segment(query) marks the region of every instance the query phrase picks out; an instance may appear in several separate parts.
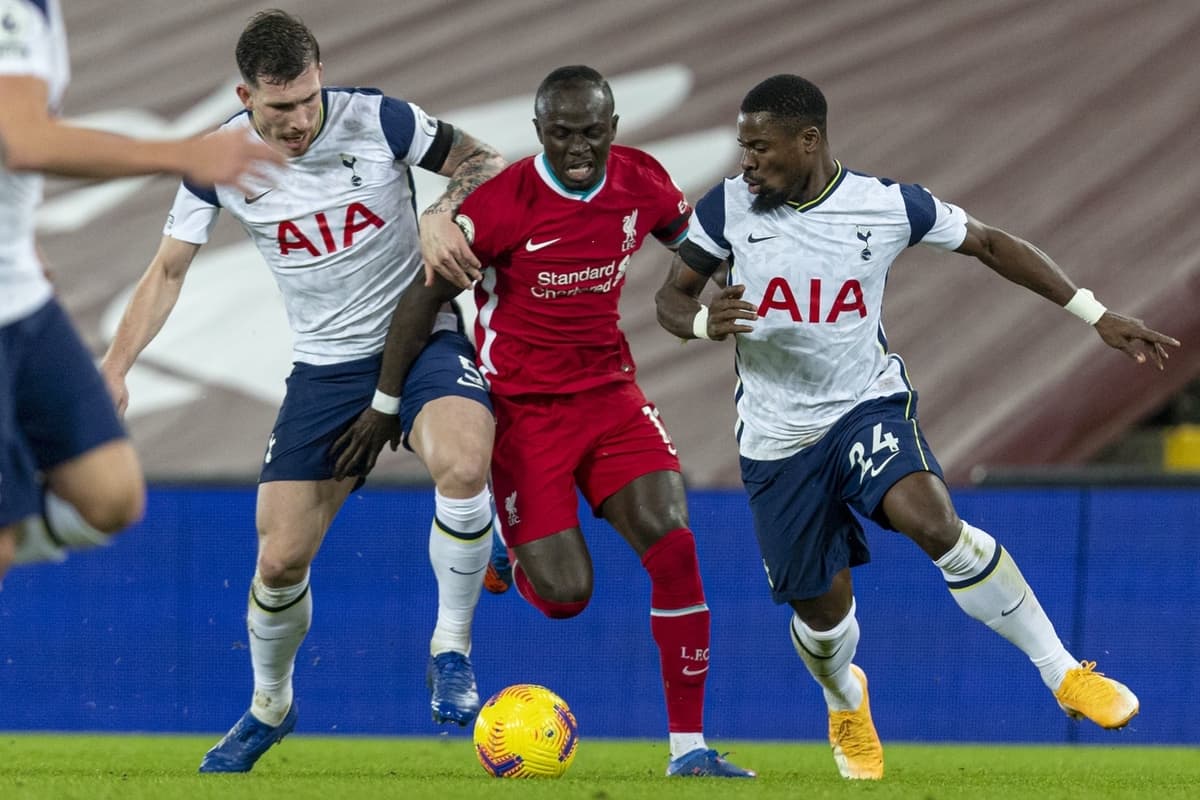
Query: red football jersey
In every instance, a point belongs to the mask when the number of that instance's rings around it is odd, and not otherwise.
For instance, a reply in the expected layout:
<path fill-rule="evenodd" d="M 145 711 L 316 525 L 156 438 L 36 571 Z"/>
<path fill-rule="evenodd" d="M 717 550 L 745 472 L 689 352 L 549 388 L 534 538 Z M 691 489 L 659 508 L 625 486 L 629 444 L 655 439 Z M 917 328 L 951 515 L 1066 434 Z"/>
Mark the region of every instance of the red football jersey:
<path fill-rule="evenodd" d="M 612 145 L 602 183 L 585 192 L 568 190 L 557 180 L 541 154 L 518 161 L 472 192 L 464 201 L 458 218 L 486 270 L 474 293 L 479 312 L 475 329 L 479 366 L 492 391 L 499 395 L 566 394 L 611 382 L 634 380 L 635 368 L 626 339 L 619 328 L 618 296 L 632 255 L 649 233 L 672 247 L 686 237 L 691 209 L 683 194 L 657 160 L 638 149 Z"/>

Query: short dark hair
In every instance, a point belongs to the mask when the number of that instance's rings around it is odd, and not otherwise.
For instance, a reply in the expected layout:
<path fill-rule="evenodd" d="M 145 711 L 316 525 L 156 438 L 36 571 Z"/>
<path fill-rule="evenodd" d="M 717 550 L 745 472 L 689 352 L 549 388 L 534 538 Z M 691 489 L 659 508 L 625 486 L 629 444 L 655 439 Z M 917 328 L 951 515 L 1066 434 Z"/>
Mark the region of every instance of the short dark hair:
<path fill-rule="evenodd" d="M 320 62 L 319 45 L 314 35 L 298 17 L 278 9 L 269 9 L 256 14 L 250 19 L 238 40 L 235 50 L 236 61 L 243 80 L 248 84 L 256 85 L 261 77 L 272 83 L 287 83 L 293 81 L 308 68 Z"/>
<path fill-rule="evenodd" d="M 584 86 L 594 86 L 600 88 L 611 107 L 614 103 L 613 96 L 610 85 L 600 72 L 591 67 L 583 65 L 570 65 L 557 68 L 547 75 L 538 87 L 535 97 L 535 116 L 543 108 L 548 100 L 549 96 L 564 88 Z"/>
<path fill-rule="evenodd" d="M 825 96 L 816 85 L 802 77 L 790 74 L 779 74 L 760 82 L 747 93 L 740 107 L 742 113 L 767 113 L 796 128 L 811 125 L 815 126 L 824 134 L 826 126 L 827 106 Z"/>

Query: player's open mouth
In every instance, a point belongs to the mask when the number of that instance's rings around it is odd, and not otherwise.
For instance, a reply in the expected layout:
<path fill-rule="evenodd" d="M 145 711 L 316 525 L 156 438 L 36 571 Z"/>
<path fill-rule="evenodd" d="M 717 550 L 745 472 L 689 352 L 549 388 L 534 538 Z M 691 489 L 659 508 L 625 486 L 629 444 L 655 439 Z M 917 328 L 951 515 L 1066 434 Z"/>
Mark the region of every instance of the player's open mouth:
<path fill-rule="evenodd" d="M 590 178 L 594 172 L 594 168 L 591 162 L 587 162 L 579 164 L 568 165 L 566 169 L 566 177 L 573 182 L 583 182 Z"/>
<path fill-rule="evenodd" d="M 301 150 L 306 145 L 308 137 L 306 133 L 290 134 L 281 137 L 283 144 L 291 150 Z"/>
<path fill-rule="evenodd" d="M 748 184 L 748 191 L 752 194 L 758 194 L 761 190 L 761 182 L 744 175 L 743 180 Z"/>

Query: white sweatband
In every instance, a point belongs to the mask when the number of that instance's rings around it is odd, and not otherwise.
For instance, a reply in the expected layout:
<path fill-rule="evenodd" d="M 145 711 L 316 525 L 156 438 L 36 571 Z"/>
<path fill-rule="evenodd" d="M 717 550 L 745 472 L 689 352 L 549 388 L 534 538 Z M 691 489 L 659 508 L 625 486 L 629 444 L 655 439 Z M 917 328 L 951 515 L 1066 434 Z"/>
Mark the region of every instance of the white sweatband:
<path fill-rule="evenodd" d="M 377 389 L 374 394 L 371 404 L 371 408 L 383 414 L 395 416 L 399 413 L 400 405 L 400 398 L 389 395 Z"/>
<path fill-rule="evenodd" d="M 1106 307 L 1098 301 L 1089 289 L 1079 288 L 1069 302 L 1064 306 L 1065 310 L 1078 317 L 1088 324 L 1093 325 L 1107 312 Z"/>
<path fill-rule="evenodd" d="M 708 306 L 701 304 L 699 309 L 692 321 L 692 331 L 695 338 L 700 339 L 710 339 L 707 329 L 709 310 Z"/>

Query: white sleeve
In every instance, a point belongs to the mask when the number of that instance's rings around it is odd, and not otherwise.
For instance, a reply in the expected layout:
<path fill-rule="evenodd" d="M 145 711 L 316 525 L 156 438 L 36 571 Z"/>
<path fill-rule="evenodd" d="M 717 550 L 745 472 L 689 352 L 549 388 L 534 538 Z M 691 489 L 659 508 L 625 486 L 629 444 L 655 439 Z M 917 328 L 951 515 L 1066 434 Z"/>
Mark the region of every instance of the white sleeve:
<path fill-rule="evenodd" d="M 0 0 L 0 75 L 25 75 L 37 77 L 48 83 L 52 80 L 52 46 L 49 22 L 44 13 L 28 0 Z"/>
<path fill-rule="evenodd" d="M 939 249 L 952 251 L 956 249 L 962 244 L 966 237 L 967 214 L 962 208 L 939 199 L 933 195 L 933 206 L 936 213 L 933 224 L 920 243 Z"/>
<path fill-rule="evenodd" d="M 727 181 L 723 181 L 707 191 L 694 207 L 687 235 L 687 239 L 715 258 L 723 260 L 731 255 L 732 249 L 725 236 L 724 228 L 726 220 L 725 193 Z"/>
<path fill-rule="evenodd" d="M 430 116 L 419 107 L 414 104 L 410 104 L 414 114 L 415 122 L 411 146 L 408 154 L 407 163 L 415 165 L 422 161 L 433 142 L 438 131 L 438 120 Z"/>
<path fill-rule="evenodd" d="M 395 158 L 411 166 L 420 164 L 434 141 L 439 129 L 438 119 L 430 116 L 415 104 L 384 95 L 380 105 L 380 122 L 384 135 Z"/>
<path fill-rule="evenodd" d="M 207 242 L 218 217 L 221 208 L 199 197 L 186 185 L 181 183 L 174 202 L 163 229 L 163 234 L 184 242 L 200 245 Z"/>

